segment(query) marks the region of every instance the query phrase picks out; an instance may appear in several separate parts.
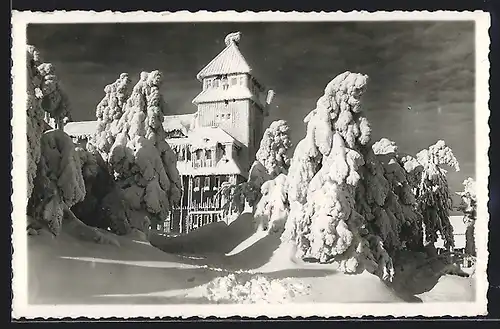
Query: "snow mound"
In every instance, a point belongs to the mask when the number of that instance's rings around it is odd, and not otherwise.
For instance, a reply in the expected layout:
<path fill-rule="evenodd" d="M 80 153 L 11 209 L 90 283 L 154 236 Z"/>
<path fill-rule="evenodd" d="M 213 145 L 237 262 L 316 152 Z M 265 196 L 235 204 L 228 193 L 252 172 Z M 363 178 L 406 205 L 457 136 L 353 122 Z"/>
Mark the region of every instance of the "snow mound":
<path fill-rule="evenodd" d="M 244 303 L 284 303 L 289 302 L 298 295 L 306 295 L 310 287 L 298 282 L 292 282 L 288 279 L 270 279 L 260 275 L 251 276 L 247 274 L 229 274 L 231 275 L 217 278 L 205 286 L 205 295 L 210 301 L 221 302 Z"/>
<path fill-rule="evenodd" d="M 471 301 L 475 300 L 475 280 L 470 277 L 462 277 L 454 275 L 445 275 L 440 277 L 436 285 L 431 290 L 417 296 L 424 302 L 448 302 Z"/>
<path fill-rule="evenodd" d="M 241 243 L 250 237 L 256 232 L 257 226 L 251 213 L 243 213 L 234 221 L 229 224 L 229 225 L 222 221 L 212 223 L 201 227 L 187 234 L 173 237 L 168 237 L 157 235 L 151 235 L 150 240 L 152 245 L 168 253 L 191 254 L 203 255 L 210 254 L 219 254 L 223 255 L 230 252 Z"/>
<path fill-rule="evenodd" d="M 259 241 L 267 235 L 267 231 L 259 230 L 254 234 L 249 237 L 241 243 L 228 253 L 226 253 L 226 256 L 231 256 L 239 253 L 249 248 Z"/>

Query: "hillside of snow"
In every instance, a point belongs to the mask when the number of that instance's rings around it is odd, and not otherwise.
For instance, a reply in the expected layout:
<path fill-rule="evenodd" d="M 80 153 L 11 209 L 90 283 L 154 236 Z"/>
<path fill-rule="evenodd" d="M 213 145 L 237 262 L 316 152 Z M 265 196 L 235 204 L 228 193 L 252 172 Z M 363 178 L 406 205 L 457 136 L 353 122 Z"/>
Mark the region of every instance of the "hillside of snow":
<path fill-rule="evenodd" d="M 339 272 L 331 265 L 315 264 L 297 260 L 290 245 L 280 245 L 280 238 L 275 235 L 264 234 L 256 229 L 250 214 L 245 214 L 230 225 L 218 222 L 204 227 L 187 235 L 176 237 L 154 236 L 152 242 L 157 248 L 146 242 L 127 237 L 117 237 L 120 245 L 105 245 L 81 241 L 63 232 L 57 239 L 46 233 L 28 237 L 29 259 L 29 302 L 36 304 L 56 303 L 61 304 L 117 304 L 193 303 L 318 302 L 340 303 L 345 302 L 400 302 L 465 301 L 472 300 L 474 295 L 473 279 L 454 275 L 435 275 L 439 270 L 436 263 L 409 274 L 413 281 L 389 287 L 374 275 L 365 272 L 358 275 L 350 275 Z"/>

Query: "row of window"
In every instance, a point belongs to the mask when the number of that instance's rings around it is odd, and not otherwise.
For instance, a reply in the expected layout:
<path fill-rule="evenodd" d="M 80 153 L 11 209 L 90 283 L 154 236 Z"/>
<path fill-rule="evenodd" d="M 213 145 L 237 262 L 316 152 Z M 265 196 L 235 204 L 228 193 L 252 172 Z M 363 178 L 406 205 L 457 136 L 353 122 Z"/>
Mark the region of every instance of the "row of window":
<path fill-rule="evenodd" d="M 240 77 L 235 77 L 209 78 L 205 79 L 203 88 L 204 90 L 212 88 L 216 89 L 221 88 L 226 91 L 229 87 L 229 86 L 244 85 L 245 83 L 245 77 L 243 76 L 238 76 Z"/>
<path fill-rule="evenodd" d="M 213 159 L 212 158 L 212 151 L 210 150 L 204 150 L 200 149 L 194 152 L 194 156 L 195 160 L 202 160 L 204 155 L 204 159 L 209 160 Z M 183 148 L 177 153 L 178 161 L 183 161 L 188 160 L 186 161 L 191 161 L 191 153 L 188 149 Z"/>
<path fill-rule="evenodd" d="M 229 120 L 231 118 L 231 114 L 229 113 L 219 113 L 221 114 L 216 114 L 216 118 L 224 120 Z"/>
<path fill-rule="evenodd" d="M 211 183 L 212 180 L 214 182 L 213 187 L 212 185 L 213 190 L 217 190 L 221 185 L 222 183 L 226 181 L 226 178 L 218 176 L 213 177 L 209 176 L 205 176 L 203 180 L 203 186 L 201 185 L 201 181 L 202 183 L 201 177 L 196 177 L 195 176 L 193 185 L 194 187 L 194 191 L 199 191 L 202 186 L 204 190 L 206 190 L 210 189 Z"/>

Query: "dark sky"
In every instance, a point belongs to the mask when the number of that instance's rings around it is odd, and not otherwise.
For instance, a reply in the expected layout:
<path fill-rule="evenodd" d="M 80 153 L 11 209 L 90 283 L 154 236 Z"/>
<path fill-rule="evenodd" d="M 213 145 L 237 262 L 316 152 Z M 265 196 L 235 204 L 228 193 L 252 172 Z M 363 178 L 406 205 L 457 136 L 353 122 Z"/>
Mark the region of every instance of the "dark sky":
<path fill-rule="evenodd" d="M 474 22 L 307 22 L 303 23 L 166 23 L 28 25 L 28 42 L 38 47 L 46 61 L 53 63 L 73 106 L 74 120 L 95 120 L 95 105 L 102 99 L 104 86 L 112 82 L 123 72 L 128 72 L 135 83 L 141 71 L 161 70 L 164 75 L 163 95 L 169 105 L 169 114 L 192 113 L 195 109 L 191 102 L 202 86 L 196 79 L 196 73 L 224 48 L 224 36 L 233 31 L 242 31 L 240 48 L 262 83 L 275 90 L 277 94 L 269 117 L 265 123 L 266 127 L 272 120 L 285 119 L 291 125 L 293 142 L 297 143 L 306 133 L 302 119 L 315 105 L 327 83 L 338 74 L 348 70 L 369 75 L 370 79 L 364 101 L 366 111 L 373 128 L 373 138 L 386 137 L 396 142 L 402 151 L 414 154 L 441 139 L 451 146 L 461 165 L 461 172 L 449 174 L 449 182 L 454 191 L 460 190 L 462 181 L 468 176 L 475 177 L 474 102 L 475 89 Z"/>

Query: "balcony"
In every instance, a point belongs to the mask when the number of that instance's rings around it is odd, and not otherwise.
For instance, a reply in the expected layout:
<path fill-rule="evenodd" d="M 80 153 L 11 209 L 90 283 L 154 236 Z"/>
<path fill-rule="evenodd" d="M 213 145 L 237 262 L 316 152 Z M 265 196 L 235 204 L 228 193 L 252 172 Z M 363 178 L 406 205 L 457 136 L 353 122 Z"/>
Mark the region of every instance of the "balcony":
<path fill-rule="evenodd" d="M 209 167 L 213 167 L 215 164 L 213 160 L 214 159 L 198 159 L 192 161 L 193 168 L 197 169 L 198 168 Z"/>

